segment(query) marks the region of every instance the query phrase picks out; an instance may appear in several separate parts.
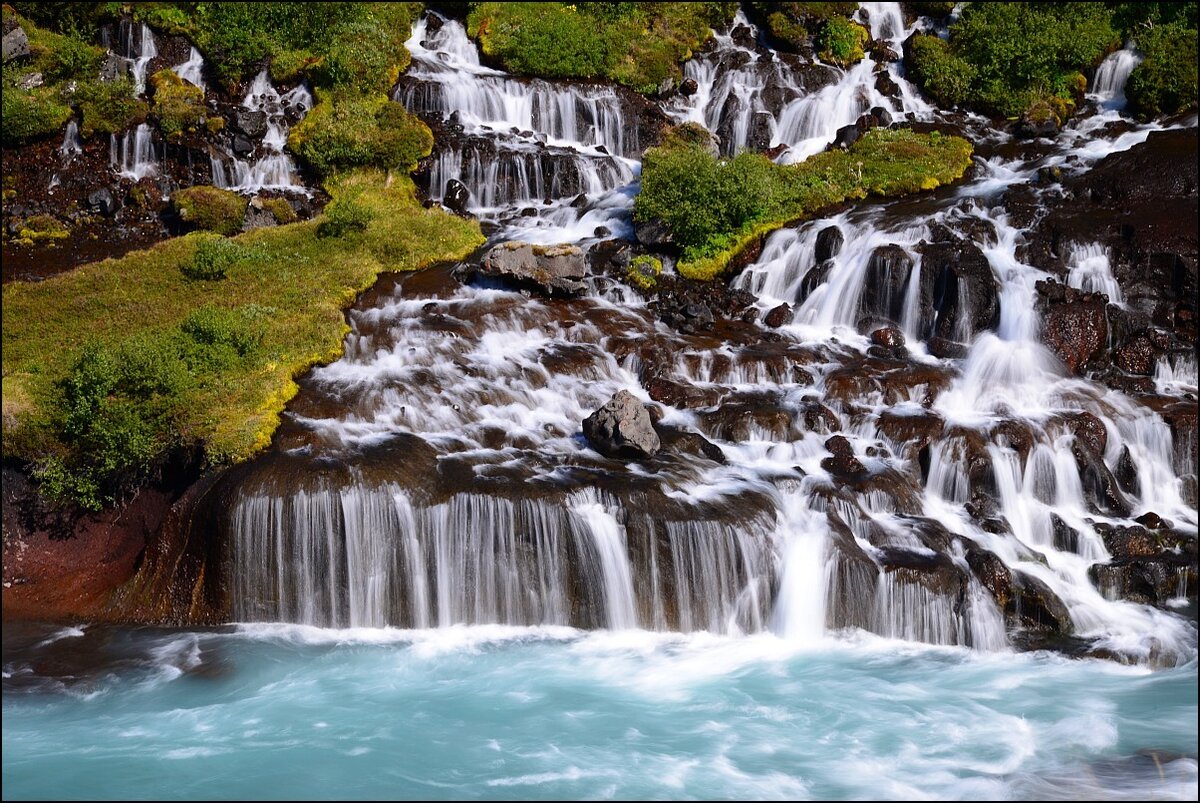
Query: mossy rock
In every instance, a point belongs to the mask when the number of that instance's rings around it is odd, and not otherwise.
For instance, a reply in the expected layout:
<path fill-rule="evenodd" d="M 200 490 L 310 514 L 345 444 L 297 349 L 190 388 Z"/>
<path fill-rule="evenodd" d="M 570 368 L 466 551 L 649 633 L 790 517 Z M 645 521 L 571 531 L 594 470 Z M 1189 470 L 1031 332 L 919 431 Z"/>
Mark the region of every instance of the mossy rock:
<path fill-rule="evenodd" d="M 625 272 L 625 277 L 629 284 L 643 291 L 649 291 L 654 289 L 663 270 L 662 260 L 650 255 L 640 255 L 632 259 Z"/>
<path fill-rule="evenodd" d="M 202 89 L 182 79 L 172 69 L 164 69 L 152 75 L 151 82 L 154 89 L 152 113 L 164 137 L 172 141 L 177 140 L 187 133 L 193 133 L 206 124 L 205 94 Z"/>
<path fill-rule="evenodd" d="M 69 228 L 55 217 L 48 215 L 35 215 L 22 222 L 19 231 L 20 240 L 32 243 L 67 239 L 70 234 Z"/>
<path fill-rule="evenodd" d="M 212 186 L 202 185 L 177 191 L 172 198 L 172 205 L 179 215 L 180 219 L 198 229 L 231 236 L 241 231 L 248 203 L 247 199 L 233 192 Z"/>

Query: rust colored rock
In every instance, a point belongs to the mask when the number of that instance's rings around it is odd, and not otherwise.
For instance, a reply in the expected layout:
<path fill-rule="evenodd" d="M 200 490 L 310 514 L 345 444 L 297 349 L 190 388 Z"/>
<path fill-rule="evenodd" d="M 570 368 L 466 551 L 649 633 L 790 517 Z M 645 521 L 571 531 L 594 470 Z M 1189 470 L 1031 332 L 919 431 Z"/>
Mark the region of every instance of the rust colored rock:
<path fill-rule="evenodd" d="M 1054 282 L 1040 281 L 1037 285 L 1044 317 L 1041 337 L 1044 344 L 1059 357 L 1070 373 L 1079 375 L 1086 364 L 1102 353 L 1108 340 L 1108 326 L 1106 314 L 1107 298 L 1100 293 L 1084 293 Z"/>
<path fill-rule="evenodd" d="M 876 345 L 892 348 L 900 348 L 904 347 L 906 343 L 904 335 L 898 328 L 892 327 L 886 327 L 875 330 L 870 337 L 872 343 Z"/>
<path fill-rule="evenodd" d="M 1157 350 L 1149 336 L 1145 333 L 1140 333 L 1130 338 L 1114 351 L 1113 360 L 1117 367 L 1131 374 L 1146 375 L 1153 375 L 1157 360 Z"/>
<path fill-rule="evenodd" d="M 1107 444 L 1107 431 L 1102 421 L 1092 413 L 1084 411 L 1070 414 L 1065 417 L 1066 426 L 1071 430 L 1077 440 L 1086 444 L 1095 454 L 1104 454 Z"/>
<path fill-rule="evenodd" d="M 768 311 L 763 320 L 765 325 L 772 328 L 777 328 L 791 323 L 793 316 L 791 305 L 784 303 Z"/>

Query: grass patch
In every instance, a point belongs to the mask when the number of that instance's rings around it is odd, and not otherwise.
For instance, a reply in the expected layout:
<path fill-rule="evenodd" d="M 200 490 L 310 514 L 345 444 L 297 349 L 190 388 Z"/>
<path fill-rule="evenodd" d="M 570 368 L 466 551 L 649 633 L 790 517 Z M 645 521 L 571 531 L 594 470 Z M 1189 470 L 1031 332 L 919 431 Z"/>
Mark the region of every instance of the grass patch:
<path fill-rule="evenodd" d="M 479 40 L 483 53 L 516 74 L 566 78 L 609 79 L 644 93 L 655 93 L 666 79 L 679 79 L 682 74 L 680 66 L 710 35 L 711 28 L 728 22 L 735 15 L 738 3 L 699 2 L 693 3 L 500 3 L 476 3 L 468 17 L 468 33 Z"/>
<path fill-rule="evenodd" d="M 650 149 L 644 156 L 641 191 L 634 204 L 634 219 L 643 222 L 661 219 L 683 251 L 677 269 L 686 278 L 710 280 L 724 272 L 731 259 L 758 236 L 837 203 L 870 195 L 893 196 L 928 190 L 959 179 L 971 163 L 972 146 L 966 140 L 937 133 L 920 134 L 904 129 L 871 129 L 847 151 L 831 150 L 794 165 L 777 165 L 758 153 L 744 152 L 730 159 L 717 159 L 702 147 L 676 138 L 671 146 Z"/>
<path fill-rule="evenodd" d="M 240 231 L 243 225 L 248 202 L 246 198 L 234 192 L 208 185 L 199 185 L 177 191 L 172 198 L 172 203 L 181 220 L 201 230 L 214 232 L 228 236 L 232 236 Z"/>
<path fill-rule="evenodd" d="M 339 358 L 346 327 L 342 310 L 384 270 L 412 270 L 466 255 L 483 241 L 477 223 L 421 206 L 410 179 L 361 170 L 326 185 L 334 200 L 350 197 L 372 213 L 366 229 L 349 238 L 317 237 L 321 219 L 246 232 L 231 241 L 246 254 L 227 266 L 223 281 L 189 281 L 182 272 L 212 235 L 194 234 L 161 243 L 150 249 L 96 263 L 36 283 L 14 282 L 3 286 L 4 454 L 38 464 L 47 493 L 93 508 L 112 503 L 153 473 L 157 461 L 175 444 L 202 443 L 211 467 L 243 460 L 268 445 L 282 409 L 297 389 L 293 379 L 314 365 Z"/>

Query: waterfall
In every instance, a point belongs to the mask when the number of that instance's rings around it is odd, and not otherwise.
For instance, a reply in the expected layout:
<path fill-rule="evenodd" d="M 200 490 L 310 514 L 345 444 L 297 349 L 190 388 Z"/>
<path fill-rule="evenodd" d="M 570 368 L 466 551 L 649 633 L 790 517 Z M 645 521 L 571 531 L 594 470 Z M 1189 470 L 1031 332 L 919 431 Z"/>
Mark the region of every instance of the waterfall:
<path fill-rule="evenodd" d="M 119 23 L 117 40 L 118 55 L 127 62 L 135 85 L 135 94 L 140 95 L 145 93 L 148 65 L 158 54 L 153 32 L 145 23 L 138 24 L 127 18 L 123 18 Z M 102 37 L 104 46 L 112 50 L 112 45 L 107 30 L 103 30 Z"/>
<path fill-rule="evenodd" d="M 263 70 L 256 76 L 243 100 L 242 107 L 267 114 L 267 126 L 256 161 L 251 162 L 234 157 L 210 156 L 214 185 L 244 193 L 255 194 L 263 190 L 273 190 L 307 192 L 297 175 L 297 170 L 292 158 L 284 151 L 290 127 L 285 113 L 291 108 L 302 117 L 313 107 L 313 95 L 303 83 L 281 95 L 270 81 L 267 71 Z"/>
<path fill-rule="evenodd" d="M 1129 76 L 1136 67 L 1142 62 L 1143 58 L 1135 49 L 1134 43 L 1130 42 L 1122 49 L 1109 54 L 1097 68 L 1090 90 L 1088 94 L 1105 108 L 1120 110 L 1126 105 L 1125 86 Z"/>
<path fill-rule="evenodd" d="M 136 181 L 149 176 L 157 175 L 159 168 L 159 161 L 154 149 L 151 128 L 147 123 L 138 124 L 134 132 L 127 132 L 119 136 L 111 134 L 110 143 L 110 161 L 118 170 L 121 175 Z"/>
<path fill-rule="evenodd" d="M 1119 284 L 1111 272 L 1110 257 L 1106 249 L 1096 244 L 1091 244 L 1084 246 L 1073 246 L 1068 257 L 1069 271 L 1067 282 L 1069 286 L 1089 292 L 1098 292 L 1106 295 L 1110 303 L 1119 304 L 1123 303 L 1123 295 Z"/>
<path fill-rule="evenodd" d="M 173 68 L 180 78 L 202 89 L 206 88 L 202 73 L 204 62 L 202 54 L 192 45 L 187 60 Z"/>
<path fill-rule="evenodd" d="M 64 157 L 70 157 L 84 152 L 77 121 L 73 117 L 67 124 L 62 143 L 59 149 L 59 153 Z"/>

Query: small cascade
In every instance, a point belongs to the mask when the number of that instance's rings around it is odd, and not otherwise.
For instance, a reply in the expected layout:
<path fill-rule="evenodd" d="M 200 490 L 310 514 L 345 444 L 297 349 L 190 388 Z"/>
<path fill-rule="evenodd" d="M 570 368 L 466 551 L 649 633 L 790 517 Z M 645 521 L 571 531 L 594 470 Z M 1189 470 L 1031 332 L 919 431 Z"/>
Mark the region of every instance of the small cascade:
<path fill-rule="evenodd" d="M 1088 95 L 1095 100 L 1105 109 L 1120 110 L 1126 106 L 1125 86 L 1130 74 L 1144 59 L 1135 49 L 1134 42 L 1129 42 L 1125 47 L 1110 54 L 1101 63 L 1097 69 Z"/>
<path fill-rule="evenodd" d="M 1107 249 L 1095 244 L 1091 244 L 1084 246 L 1073 246 L 1068 258 L 1069 270 L 1067 282 L 1069 286 L 1089 292 L 1104 293 L 1108 298 L 1110 303 L 1119 304 L 1123 303 L 1123 295 L 1119 284 L 1111 272 L 1110 259 Z"/>
<path fill-rule="evenodd" d="M 159 171 L 159 158 L 155 151 L 150 126 L 143 122 L 132 132 L 127 132 L 119 136 L 112 135 L 110 141 L 110 161 L 118 170 L 121 176 L 136 180 L 157 175 Z"/>
<path fill-rule="evenodd" d="M 685 65 L 685 75 L 699 87 L 690 99 L 675 99 L 667 110 L 682 122 L 698 122 L 717 134 L 723 154 L 732 155 L 747 148 L 783 150 L 777 160 L 783 163 L 797 162 L 823 150 L 833 141 L 839 129 L 855 122 L 865 113 L 877 107 L 892 115 L 927 116 L 931 109 L 903 77 L 899 65 L 890 65 L 888 74 L 900 93 L 896 98 L 882 92 L 874 70 L 875 62 L 867 58 L 845 71 L 826 65 L 805 62 L 797 57 L 761 50 L 753 45 L 759 34 L 740 10 L 730 30 L 746 29 L 750 32 L 735 39 L 732 33 L 719 33 L 703 53 Z M 866 3 L 873 38 L 887 40 L 898 53 L 910 29 L 905 29 L 899 3 Z"/>
<path fill-rule="evenodd" d="M 141 95 L 146 91 L 147 72 L 149 64 L 158 54 L 154 36 L 149 26 L 143 23 L 135 23 L 132 19 L 124 18 L 119 23 L 116 43 L 111 41 L 107 29 L 102 30 L 102 42 L 105 47 L 114 52 L 128 63 L 130 73 L 135 85 L 135 95 Z"/>
<path fill-rule="evenodd" d="M 290 128 L 288 117 L 289 112 L 298 118 L 307 113 L 313 105 L 313 95 L 303 83 L 281 95 L 270 81 L 267 71 L 263 70 L 255 77 L 243 101 L 244 108 L 265 113 L 267 117 L 267 130 L 258 151 L 258 158 L 252 162 L 230 156 L 210 155 L 214 186 L 254 195 L 263 190 L 308 192 L 299 179 L 294 162 L 284 150 Z"/>
<path fill-rule="evenodd" d="M 448 136 L 440 137 L 429 176 L 429 196 L 441 201 L 449 181 L 459 181 L 469 192 L 467 208 L 476 214 L 499 220 L 520 231 L 521 240 L 560 242 L 588 238 L 599 225 L 617 233 L 626 232 L 633 193 L 627 189 L 636 179 L 641 146 L 623 95 L 611 86 L 516 78 L 481 65 L 477 49 L 460 23 L 431 12 L 417 22 L 407 45 L 414 59 L 411 67 L 398 85 L 392 97 L 414 113 L 448 129 Z M 547 206 L 536 219 L 518 213 L 532 206 Z M 566 205 L 583 194 L 587 204 Z"/>
<path fill-rule="evenodd" d="M 73 117 L 67 125 L 63 140 L 60 146 L 59 151 L 60 155 L 67 158 L 79 154 L 83 152 L 83 144 L 79 132 L 78 124 Z"/>
<path fill-rule="evenodd" d="M 202 89 L 207 89 L 203 77 L 204 60 L 198 49 L 192 46 L 187 60 L 173 68 L 180 78 Z"/>

